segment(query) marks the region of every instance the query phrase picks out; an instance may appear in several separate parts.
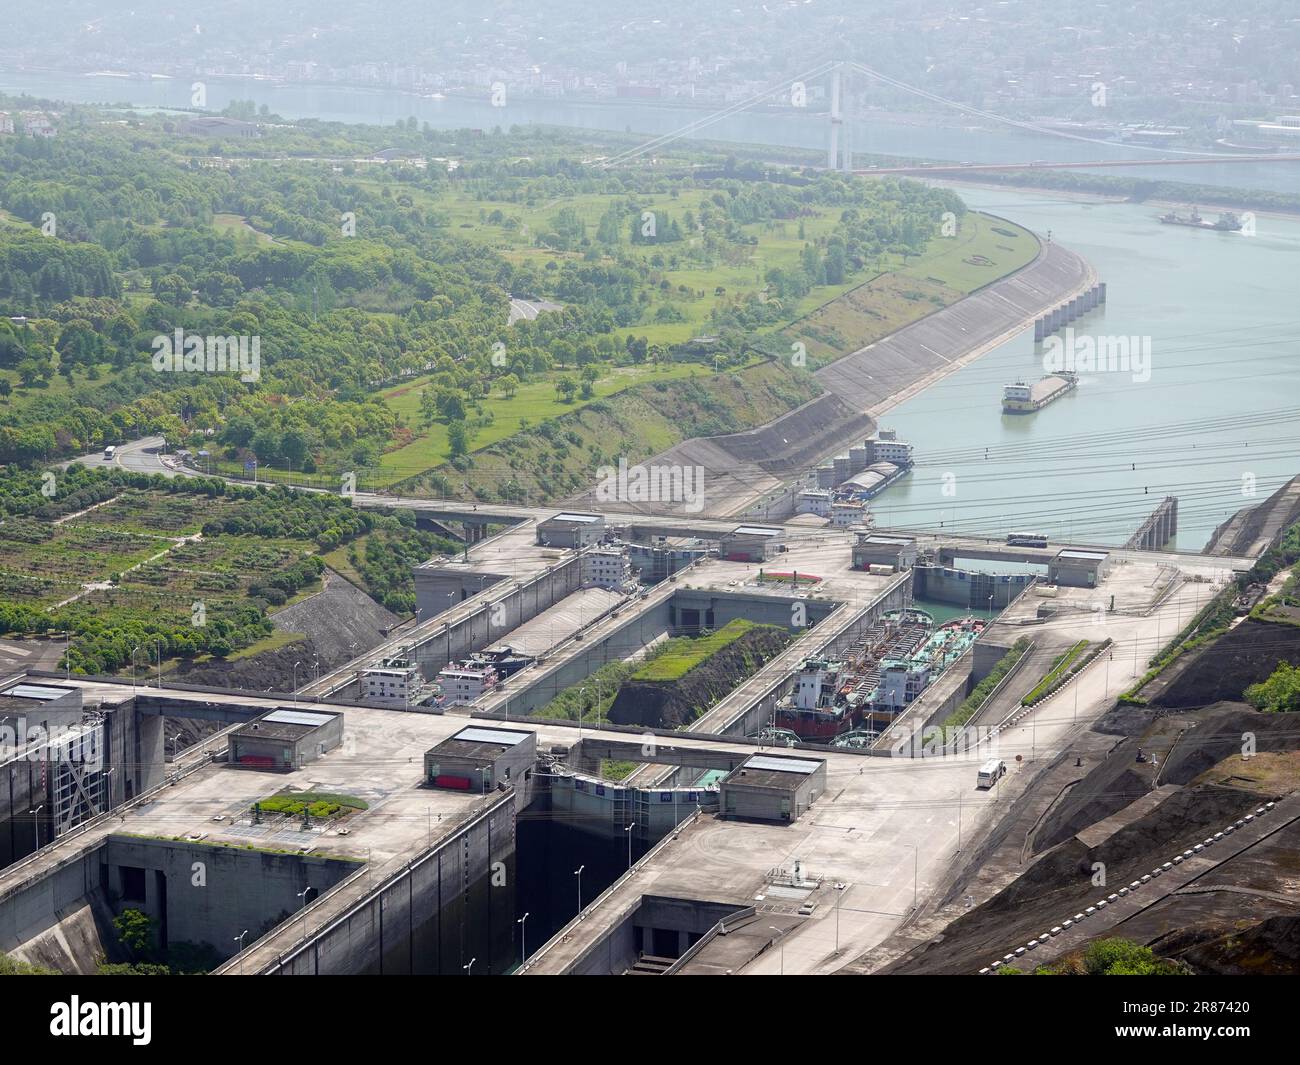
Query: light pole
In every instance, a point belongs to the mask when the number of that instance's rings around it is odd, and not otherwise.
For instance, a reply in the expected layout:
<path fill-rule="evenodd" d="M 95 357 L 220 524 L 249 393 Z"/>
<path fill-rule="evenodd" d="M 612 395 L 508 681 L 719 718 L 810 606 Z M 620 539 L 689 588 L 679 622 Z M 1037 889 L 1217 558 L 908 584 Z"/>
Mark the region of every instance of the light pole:
<path fill-rule="evenodd" d="M 913 897 L 912 910 L 915 911 L 917 905 L 918 895 L 919 853 L 918 845 L 911 843 L 904 844 L 913 848 L 914 854 L 914 892 Z"/>
<path fill-rule="evenodd" d="M 516 923 L 521 926 L 521 965 L 525 964 L 527 959 L 526 944 L 526 921 L 529 916 L 529 912 L 525 912 L 521 918 L 517 919 Z"/>
<path fill-rule="evenodd" d="M 133 690 L 135 690 L 137 685 L 137 675 L 136 671 L 137 667 L 136 659 L 136 655 L 140 648 L 137 644 L 132 650 L 131 656 L 132 670 L 132 682 Z"/>
<path fill-rule="evenodd" d="M 631 822 L 625 829 L 625 833 L 627 837 L 628 849 L 628 871 L 632 866 L 632 841 L 631 830 L 636 826 L 636 822 Z"/>
<path fill-rule="evenodd" d="M 304 942 L 306 937 L 306 923 L 305 914 L 309 901 L 306 895 L 314 889 L 308 884 L 301 892 L 297 893 L 297 897 L 303 900 L 301 911 L 303 915 L 303 936 Z"/>
<path fill-rule="evenodd" d="M 244 939 L 248 933 L 248 929 L 246 929 L 234 938 L 238 945 L 238 954 L 242 955 L 244 947 Z M 240 975 L 243 975 L 243 960 L 241 956 L 240 961 Z"/>
<path fill-rule="evenodd" d="M 476 957 L 472 957 L 467 964 L 462 966 L 463 971 L 465 971 L 467 975 L 472 975 L 472 966 L 477 961 Z"/>
<path fill-rule="evenodd" d="M 297 668 L 302 665 L 302 661 L 298 661 L 293 664 L 293 694 L 295 703 L 298 703 L 298 687 L 296 677 Z"/>
<path fill-rule="evenodd" d="M 585 868 L 585 864 L 579 866 L 573 873 L 577 879 L 577 895 L 578 905 L 577 916 L 581 917 L 582 907 L 581 874 Z"/>
<path fill-rule="evenodd" d="M 780 958 L 780 962 L 779 975 L 784 975 L 784 940 L 787 929 L 782 929 L 775 926 L 769 926 L 769 929 L 777 933 L 776 939 L 779 940 Z"/>
<path fill-rule="evenodd" d="M 450 666 L 452 662 L 451 639 L 451 621 L 449 617 L 446 623 L 447 647 L 447 665 Z M 454 607 L 454 593 L 448 591 L 447 596 L 449 601 L 448 612 Z"/>
<path fill-rule="evenodd" d="M 839 937 L 840 927 L 839 919 L 840 911 L 840 906 L 843 896 L 847 889 L 847 884 L 837 883 L 835 889 L 837 893 L 835 909 L 836 924 L 835 927 L 835 954 L 840 954 L 840 941 Z"/>
<path fill-rule="evenodd" d="M 39 852 L 40 842 L 40 832 L 39 813 L 44 808 L 44 804 L 37 806 L 33 812 L 36 852 Z"/>
<path fill-rule="evenodd" d="M 162 689 L 162 682 L 161 659 L 162 645 L 160 639 L 159 641 L 155 641 L 158 661 L 158 688 Z"/>

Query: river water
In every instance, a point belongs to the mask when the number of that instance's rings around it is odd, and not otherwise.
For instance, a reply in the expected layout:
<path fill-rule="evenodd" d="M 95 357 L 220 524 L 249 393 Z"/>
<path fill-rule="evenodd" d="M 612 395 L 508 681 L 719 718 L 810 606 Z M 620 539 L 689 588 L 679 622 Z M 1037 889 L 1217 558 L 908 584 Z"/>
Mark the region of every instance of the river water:
<path fill-rule="evenodd" d="M 1149 366 L 1130 361 L 1129 370 L 1084 373 L 1077 390 L 1034 414 L 1014 416 L 1000 412 L 1001 385 L 1044 373 L 1044 352 L 1028 330 L 884 416 L 882 423 L 916 446 L 918 469 L 874 502 L 878 522 L 891 525 L 1002 533 L 1012 530 L 1056 534 L 1097 543 L 1121 544 L 1165 494 L 1180 498 L 1179 548 L 1200 548 L 1217 525 L 1239 507 L 1261 500 L 1300 468 L 1300 280 L 1300 220 L 1260 215 L 1254 237 L 1161 225 L 1150 206 L 1070 201 L 1018 192 L 964 188 L 960 192 L 972 206 L 1012 218 L 1084 255 L 1108 284 L 1108 304 L 1075 323 L 1076 335 L 1151 338 Z"/>
<path fill-rule="evenodd" d="M 1012 417 L 1000 413 L 1001 387 L 1019 378 L 1031 382 L 1044 372 L 1043 355 L 1027 332 L 886 415 L 884 423 L 916 446 L 917 470 L 875 501 L 877 520 L 888 525 L 999 533 L 1015 530 L 1121 544 L 1165 494 L 1180 497 L 1179 548 L 1197 548 L 1232 511 L 1264 497 L 1300 468 L 1300 419 L 1259 413 L 1300 407 L 1300 219 L 1258 215 L 1253 236 L 1162 226 L 1153 207 L 1007 190 L 960 187 L 969 205 L 1007 216 L 1082 253 L 1108 284 L 1108 304 L 1074 325 L 1077 335 L 1133 337 L 1150 345 L 1150 365 L 1083 376 L 1078 390 L 1033 415 Z M 514 100 L 505 109 L 465 98 L 432 100 L 401 92 L 321 86 L 282 86 L 252 79 L 211 79 L 207 84 L 208 108 L 218 110 L 231 100 L 251 99 L 284 116 L 387 124 L 412 115 L 436 128 L 488 128 L 533 123 L 656 134 L 677 129 L 703 112 L 643 105 Z M 1021 133 L 925 127 L 875 117 L 855 123 L 853 139 L 857 151 L 974 162 L 1144 157 L 1140 151 Z M 188 107 L 191 87 L 185 81 L 0 73 L 0 90 L 85 102 L 128 102 L 143 108 Z M 704 130 L 710 139 L 815 148 L 825 141 L 825 119 L 811 114 L 745 113 Z M 1135 168 L 1110 173 L 1295 192 L 1300 172 L 1289 164 L 1250 164 Z"/>

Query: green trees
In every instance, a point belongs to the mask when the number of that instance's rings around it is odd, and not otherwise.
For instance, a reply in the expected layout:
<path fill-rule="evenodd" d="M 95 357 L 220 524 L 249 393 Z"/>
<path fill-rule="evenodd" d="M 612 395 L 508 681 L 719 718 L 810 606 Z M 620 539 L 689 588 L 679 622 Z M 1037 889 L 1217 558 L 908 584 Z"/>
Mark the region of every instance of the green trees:
<path fill-rule="evenodd" d="M 1178 963 L 1158 958 L 1150 948 L 1122 938 L 1108 938 L 1092 943 L 1085 952 L 1082 961 L 1084 971 L 1089 975 L 1188 975 L 1188 970 Z"/>
<path fill-rule="evenodd" d="M 1248 687 L 1244 694 L 1245 700 L 1258 709 L 1267 712 L 1289 712 L 1300 711 L 1300 668 L 1294 667 L 1285 661 L 1279 661 L 1277 668 L 1267 680 Z"/>

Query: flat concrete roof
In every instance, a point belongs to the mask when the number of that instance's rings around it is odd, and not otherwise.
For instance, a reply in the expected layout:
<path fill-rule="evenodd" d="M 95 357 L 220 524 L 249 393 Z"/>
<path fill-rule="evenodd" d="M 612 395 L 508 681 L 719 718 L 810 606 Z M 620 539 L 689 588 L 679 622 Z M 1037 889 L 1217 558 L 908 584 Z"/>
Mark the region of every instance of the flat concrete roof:
<path fill-rule="evenodd" d="M 1055 557 L 1058 559 L 1063 559 L 1079 561 L 1101 561 L 1109 557 L 1107 552 L 1099 552 L 1071 549 L 1062 549 Z"/>
<path fill-rule="evenodd" d="M 516 730 L 478 726 L 474 726 L 462 730 L 445 742 L 466 741 L 495 744 L 502 747 L 509 748 L 524 742 L 534 734 L 530 731 Z"/>
<path fill-rule="evenodd" d="M 563 512 L 543 521 L 543 525 L 560 522 L 587 524 L 605 521 L 604 515 Z"/>
<path fill-rule="evenodd" d="M 74 688 L 24 682 L 15 685 L 0 694 L 6 697 L 16 699 L 23 699 L 38 702 L 53 701 L 71 694 L 76 690 Z"/>
<path fill-rule="evenodd" d="M 804 759 L 762 755 L 757 755 L 747 760 L 741 768 L 750 769 L 765 769 L 780 772 L 804 775 L 810 775 L 826 764 L 822 759 Z"/>
<path fill-rule="evenodd" d="M 339 715 L 315 711 L 306 711 L 287 709 L 277 709 L 266 716 L 261 720 L 279 723 L 285 723 L 316 727 L 328 723 Z"/>
<path fill-rule="evenodd" d="M 735 528 L 730 535 L 734 536 L 738 535 L 771 537 L 775 537 L 783 535 L 784 530 L 780 528 L 751 525 L 742 525 Z"/>
<path fill-rule="evenodd" d="M 280 708 L 256 720 L 245 723 L 233 732 L 233 736 L 278 740 L 295 740 L 328 723 L 340 715 L 328 713 L 287 709 Z"/>

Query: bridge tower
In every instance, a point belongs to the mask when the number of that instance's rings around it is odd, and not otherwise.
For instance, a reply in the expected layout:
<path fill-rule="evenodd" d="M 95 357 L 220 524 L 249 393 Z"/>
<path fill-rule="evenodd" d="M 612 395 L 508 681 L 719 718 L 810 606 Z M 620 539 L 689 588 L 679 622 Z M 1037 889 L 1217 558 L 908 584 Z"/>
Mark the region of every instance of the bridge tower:
<path fill-rule="evenodd" d="M 851 128 L 845 120 L 849 117 L 850 105 L 848 70 L 844 64 L 838 64 L 831 70 L 830 101 L 830 123 L 827 162 L 827 169 L 851 172 L 853 167 L 852 158 Z"/>

